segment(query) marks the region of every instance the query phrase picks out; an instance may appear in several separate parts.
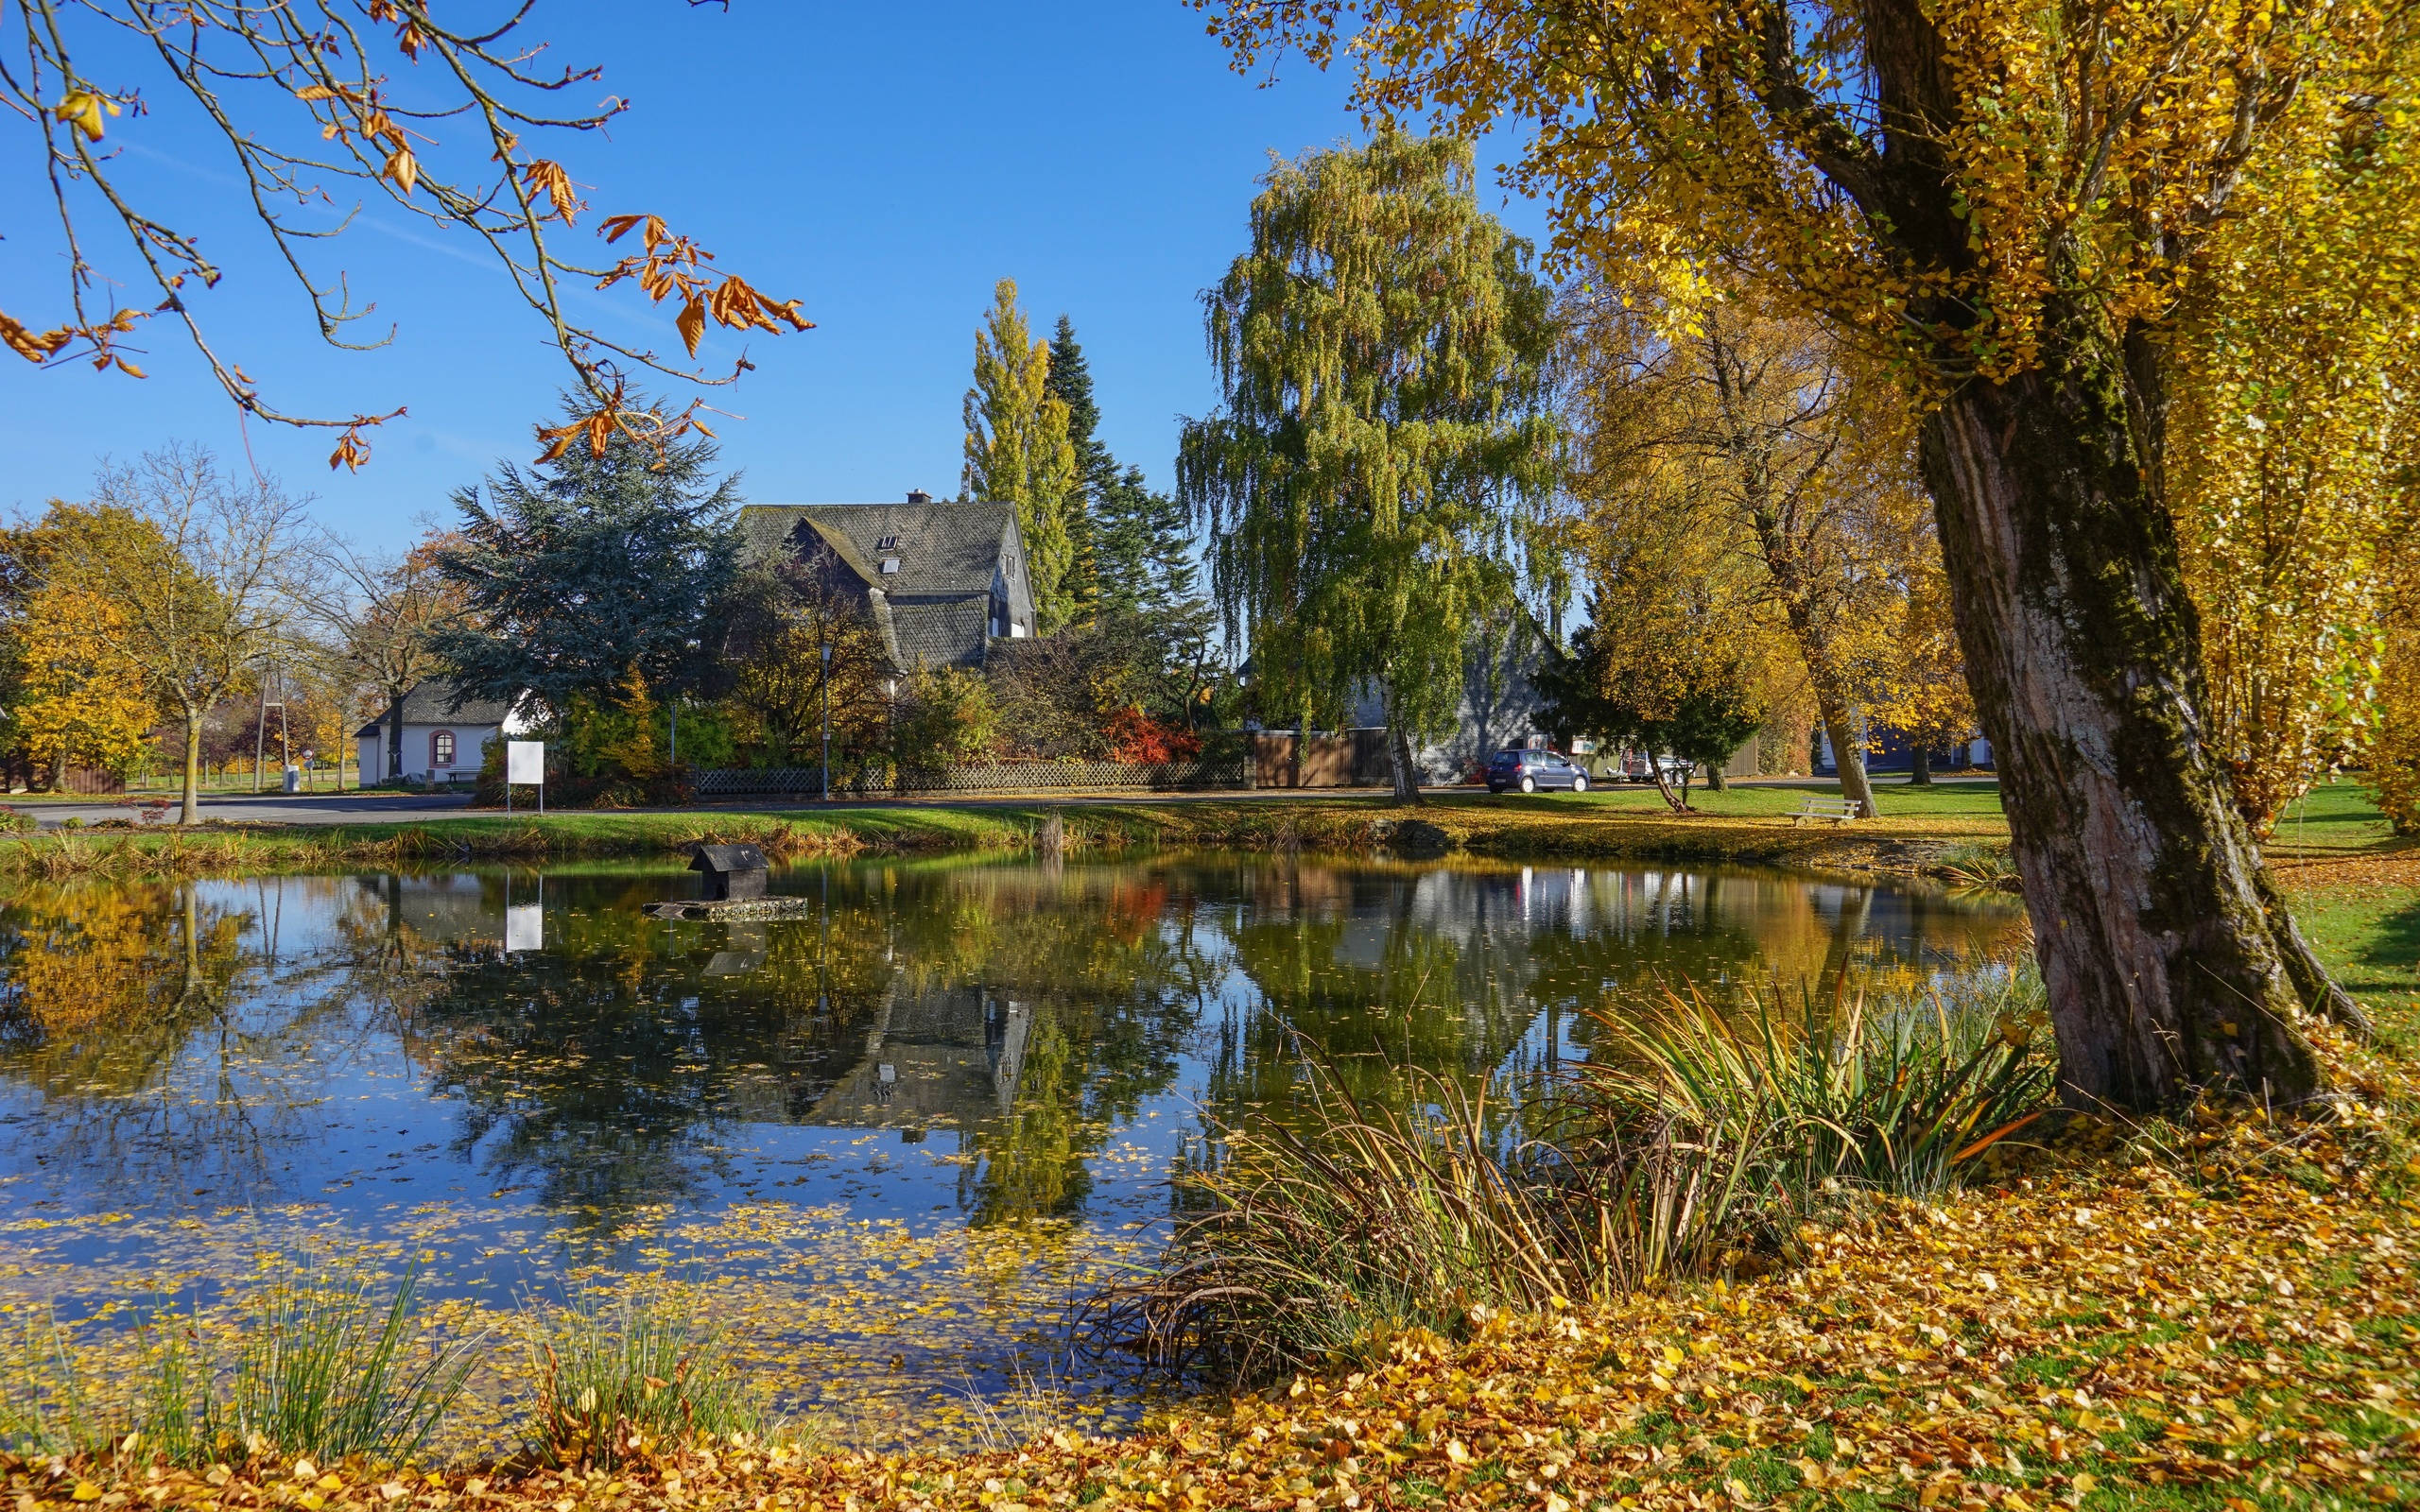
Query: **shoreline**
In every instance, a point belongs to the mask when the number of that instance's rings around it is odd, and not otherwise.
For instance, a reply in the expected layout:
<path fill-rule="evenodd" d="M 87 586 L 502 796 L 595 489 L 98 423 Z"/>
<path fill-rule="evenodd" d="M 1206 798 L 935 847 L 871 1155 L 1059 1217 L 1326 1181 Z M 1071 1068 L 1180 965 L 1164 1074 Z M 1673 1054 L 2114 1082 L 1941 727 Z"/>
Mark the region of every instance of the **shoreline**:
<path fill-rule="evenodd" d="M 1201 849 L 1516 861 L 1612 860 L 1757 866 L 1910 876 L 1938 873 L 1940 857 L 1958 849 L 2005 850 L 2008 827 L 1997 816 L 1891 816 L 1848 826 L 1795 826 L 1783 815 L 1703 812 L 1685 816 L 1571 799 L 1512 800 L 1449 797 L 1407 811 L 1381 798 L 1015 802 L 977 806 L 905 803 L 815 809 L 728 807 L 515 815 L 477 810 L 398 820 L 315 824 L 209 822 L 192 828 L 112 823 L 0 835 L 0 876 L 209 875 L 236 871 L 406 862 L 673 858 L 697 842 L 755 842 L 775 859 L 1034 850 L 1045 820 L 1059 819 L 1068 850 L 1107 853 L 1138 849 Z"/>

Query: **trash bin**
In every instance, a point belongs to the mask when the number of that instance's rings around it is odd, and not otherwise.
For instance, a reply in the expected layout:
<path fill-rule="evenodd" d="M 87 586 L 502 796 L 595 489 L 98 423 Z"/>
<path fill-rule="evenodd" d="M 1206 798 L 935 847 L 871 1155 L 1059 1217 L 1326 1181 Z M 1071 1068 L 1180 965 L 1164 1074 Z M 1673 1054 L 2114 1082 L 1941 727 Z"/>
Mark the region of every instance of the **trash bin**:
<path fill-rule="evenodd" d="M 288 795 L 300 794 L 302 778 L 301 770 L 297 765 L 290 764 L 284 768 L 284 792 Z"/>

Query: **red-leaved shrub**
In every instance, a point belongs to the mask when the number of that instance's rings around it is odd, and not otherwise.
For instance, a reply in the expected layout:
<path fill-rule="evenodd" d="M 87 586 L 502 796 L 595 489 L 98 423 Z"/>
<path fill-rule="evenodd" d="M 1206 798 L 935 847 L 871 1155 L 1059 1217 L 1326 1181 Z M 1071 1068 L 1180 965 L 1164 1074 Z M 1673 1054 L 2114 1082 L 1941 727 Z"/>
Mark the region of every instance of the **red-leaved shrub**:
<path fill-rule="evenodd" d="M 1113 760 L 1131 763 L 1162 763 L 1191 760 L 1201 754 L 1201 737 L 1184 727 L 1154 720 L 1138 706 L 1131 705 L 1113 715 L 1102 730 L 1111 746 Z"/>

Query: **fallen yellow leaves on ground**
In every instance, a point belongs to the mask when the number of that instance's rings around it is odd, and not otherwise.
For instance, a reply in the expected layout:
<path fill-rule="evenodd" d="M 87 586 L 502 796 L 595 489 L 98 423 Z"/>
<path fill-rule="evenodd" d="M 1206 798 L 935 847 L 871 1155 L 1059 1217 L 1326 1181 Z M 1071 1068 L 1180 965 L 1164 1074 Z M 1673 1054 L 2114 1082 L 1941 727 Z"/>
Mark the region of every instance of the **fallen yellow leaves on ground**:
<path fill-rule="evenodd" d="M 1745 1284 L 1695 1286 L 1531 1318 L 1473 1312 L 1456 1339 L 1413 1330 L 1366 1367 L 1223 1402 L 1195 1402 L 1132 1437 L 1100 1439 L 1061 1430 L 1018 1451 L 969 1455 L 807 1454 L 789 1445 L 726 1442 L 622 1471 L 415 1473 L 261 1465 L 199 1473 L 144 1466 L 3 1461 L 16 1512 L 97 1501 L 105 1506 L 485 1508 L 517 1512 L 712 1507 L 849 1512 L 931 1507 L 1361 1508 L 1961 1507 L 2400 1505 L 2420 1498 L 2420 1316 L 2413 1281 L 2415 1179 L 2406 1068 L 2335 1045 L 2344 1083 L 2361 1090 L 2322 1118 L 2288 1125 L 2238 1108 L 2122 1138 L 2103 1125 L 2072 1125 L 2052 1149 L 2003 1160 L 1994 1183 L 1802 1235 L 1794 1267 Z"/>

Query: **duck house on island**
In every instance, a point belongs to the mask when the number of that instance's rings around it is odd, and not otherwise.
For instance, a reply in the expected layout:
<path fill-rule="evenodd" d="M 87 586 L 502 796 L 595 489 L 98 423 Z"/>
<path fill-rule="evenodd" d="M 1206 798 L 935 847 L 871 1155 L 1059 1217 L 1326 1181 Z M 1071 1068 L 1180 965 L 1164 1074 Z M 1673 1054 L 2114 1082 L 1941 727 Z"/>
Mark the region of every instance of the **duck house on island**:
<path fill-rule="evenodd" d="M 703 901 L 733 902 L 760 899 L 766 895 L 769 863 L 756 845 L 751 844 L 699 844 L 692 846 L 690 869 L 703 874 Z"/>
<path fill-rule="evenodd" d="M 650 917 L 666 919 L 711 920 L 767 919 L 806 917 L 817 911 L 817 902 L 802 897 L 767 894 L 769 863 L 755 844 L 693 844 L 689 869 L 702 874 L 701 898 L 641 904 L 641 911 Z"/>

